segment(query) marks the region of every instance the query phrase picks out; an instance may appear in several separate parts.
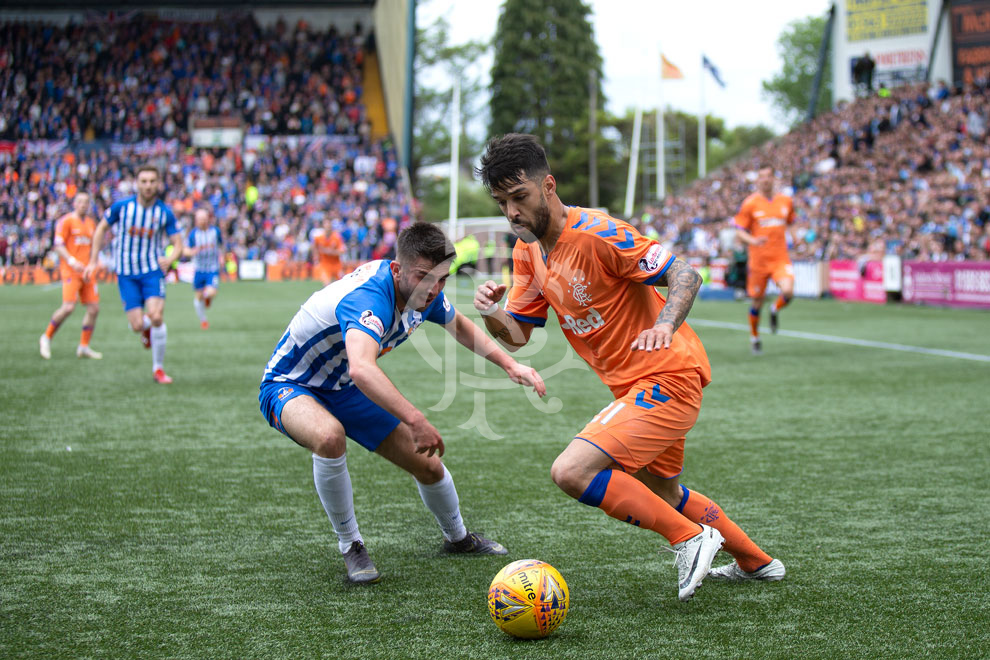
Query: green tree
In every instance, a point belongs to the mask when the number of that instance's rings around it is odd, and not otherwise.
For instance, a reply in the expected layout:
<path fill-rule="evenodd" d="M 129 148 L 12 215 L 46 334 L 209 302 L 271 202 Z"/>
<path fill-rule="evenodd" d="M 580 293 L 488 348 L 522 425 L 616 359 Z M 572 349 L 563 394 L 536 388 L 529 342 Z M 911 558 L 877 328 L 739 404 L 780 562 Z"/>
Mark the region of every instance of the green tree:
<path fill-rule="evenodd" d="M 764 96 L 774 105 L 783 120 L 793 125 L 803 120 L 806 115 L 812 96 L 819 51 L 827 20 L 825 16 L 813 16 L 791 22 L 778 37 L 777 48 L 783 62 L 783 69 L 770 80 L 762 83 Z M 832 107 L 831 58 L 826 58 L 822 79 L 822 87 L 816 108 L 816 115 Z"/>
<path fill-rule="evenodd" d="M 460 45 L 450 45 L 450 23 L 442 16 L 429 26 L 417 28 L 415 70 L 415 83 L 412 168 L 410 174 L 413 191 L 417 198 L 424 201 L 424 219 L 435 220 L 447 217 L 447 203 L 437 203 L 449 193 L 449 181 L 431 179 L 421 181 L 418 173 L 422 167 L 449 163 L 451 144 L 452 91 L 455 78 L 461 82 L 460 170 L 469 173 L 474 157 L 482 150 L 483 138 L 471 124 L 471 120 L 485 111 L 485 86 L 473 66 L 489 48 L 488 44 L 474 40 Z M 458 215 L 473 214 L 470 202 L 477 195 L 459 193 Z"/>
<path fill-rule="evenodd" d="M 591 71 L 597 72 L 597 108 L 605 107 L 605 99 L 601 92 L 601 59 L 590 21 L 590 8 L 581 0 L 505 0 L 494 38 L 495 57 L 491 75 L 491 133 L 495 135 L 513 132 L 529 133 L 539 138 L 546 148 L 551 167 L 560 182 L 561 196 L 570 203 L 588 204 L 589 84 Z M 610 151 L 599 152 L 599 171 L 604 170 Z"/>

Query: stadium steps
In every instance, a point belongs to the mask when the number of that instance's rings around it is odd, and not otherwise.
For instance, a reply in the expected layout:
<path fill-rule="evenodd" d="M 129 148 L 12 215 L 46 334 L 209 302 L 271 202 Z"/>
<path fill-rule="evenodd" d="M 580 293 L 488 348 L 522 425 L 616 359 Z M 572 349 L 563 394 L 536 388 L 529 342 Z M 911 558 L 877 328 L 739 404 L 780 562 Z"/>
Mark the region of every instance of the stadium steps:
<path fill-rule="evenodd" d="M 385 137 L 389 134 L 389 129 L 385 103 L 385 99 L 377 54 L 373 52 L 366 52 L 363 65 L 363 81 L 364 85 L 363 94 L 367 117 L 371 125 L 371 132 L 373 140 Z"/>

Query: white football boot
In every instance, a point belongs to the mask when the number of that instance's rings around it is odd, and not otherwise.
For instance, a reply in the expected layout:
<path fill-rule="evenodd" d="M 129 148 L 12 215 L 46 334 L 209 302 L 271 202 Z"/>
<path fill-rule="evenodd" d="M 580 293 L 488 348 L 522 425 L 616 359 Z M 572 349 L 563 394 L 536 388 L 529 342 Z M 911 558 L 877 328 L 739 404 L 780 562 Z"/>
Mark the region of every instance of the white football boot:
<path fill-rule="evenodd" d="M 42 335 L 39 340 L 39 348 L 41 357 L 47 360 L 51 358 L 51 345 L 50 338 L 46 335 Z"/>
<path fill-rule="evenodd" d="M 702 532 L 690 539 L 674 545 L 672 551 L 676 554 L 674 564 L 678 567 L 679 585 L 678 600 L 685 602 L 691 599 L 703 580 L 707 576 L 714 557 L 724 543 L 724 539 L 719 531 L 707 525 L 701 524 Z"/>
<path fill-rule="evenodd" d="M 783 579 L 786 573 L 785 567 L 779 559 L 773 559 L 772 561 L 753 572 L 747 572 L 741 569 L 735 561 L 729 564 L 709 570 L 709 577 L 715 579 L 731 581 L 759 580 L 766 581 L 777 581 Z"/>

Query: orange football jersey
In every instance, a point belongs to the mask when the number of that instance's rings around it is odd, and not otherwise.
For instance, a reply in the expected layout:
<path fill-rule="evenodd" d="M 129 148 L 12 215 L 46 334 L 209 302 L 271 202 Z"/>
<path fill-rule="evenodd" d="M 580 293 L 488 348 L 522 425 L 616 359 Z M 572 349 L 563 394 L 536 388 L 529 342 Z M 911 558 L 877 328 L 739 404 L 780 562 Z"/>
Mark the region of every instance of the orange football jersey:
<path fill-rule="evenodd" d="M 90 217 L 80 217 L 74 212 L 70 212 L 58 220 L 55 236 L 55 245 L 64 246 L 71 256 L 84 265 L 89 264 L 93 236 L 95 231 L 96 224 L 94 219 Z M 61 275 L 64 279 L 75 273 L 64 260 L 60 267 Z"/>
<path fill-rule="evenodd" d="M 754 193 L 745 199 L 735 219 L 735 225 L 743 229 L 755 237 L 765 236 L 768 240 L 762 245 L 748 245 L 748 254 L 751 263 L 766 264 L 781 262 L 789 262 L 787 251 L 786 226 L 794 222 L 794 212 L 793 203 L 790 197 L 780 194 L 769 200 L 760 193 Z"/>
<path fill-rule="evenodd" d="M 623 396 L 637 381 L 657 373 L 690 370 L 698 371 L 703 385 L 711 381 L 710 365 L 701 341 L 686 322 L 674 334 L 670 348 L 646 352 L 634 351 L 629 348 L 640 332 L 653 327 L 666 301 L 654 286 L 674 261 L 675 256 L 660 244 L 643 236 L 627 223 L 596 210 L 570 207 L 563 233 L 545 260 L 539 243 L 528 244 L 518 240 L 513 252 L 514 272 L 505 311 L 518 320 L 540 326 L 545 325 L 548 307 L 554 308 L 566 338 L 575 350 L 595 371 L 616 397 Z"/>
<path fill-rule="evenodd" d="M 329 235 L 322 234 L 314 238 L 314 242 L 321 265 L 339 265 L 342 258 L 342 254 L 346 247 L 340 234 L 333 230 Z M 341 255 L 327 255 L 320 251 L 322 249 L 334 249 L 340 251 Z"/>

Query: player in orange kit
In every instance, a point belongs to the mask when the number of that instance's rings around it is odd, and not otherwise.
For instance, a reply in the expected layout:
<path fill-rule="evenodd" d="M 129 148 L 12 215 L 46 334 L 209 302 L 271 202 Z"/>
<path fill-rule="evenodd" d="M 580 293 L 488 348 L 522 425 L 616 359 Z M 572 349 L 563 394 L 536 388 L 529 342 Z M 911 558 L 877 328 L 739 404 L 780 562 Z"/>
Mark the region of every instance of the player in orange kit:
<path fill-rule="evenodd" d="M 774 334 L 778 328 L 778 314 L 793 298 L 794 280 L 793 267 L 788 255 L 786 229 L 794 220 L 794 210 L 792 198 L 782 194 L 774 195 L 774 172 L 772 167 L 766 166 L 759 169 L 756 183 L 757 191 L 745 199 L 734 221 L 738 238 L 748 246 L 748 260 L 747 293 L 752 300 L 749 316 L 752 352 L 758 355 L 763 351 L 758 329 L 760 315 L 768 280 L 773 279 L 781 292 L 770 311 L 770 327 Z"/>
<path fill-rule="evenodd" d="M 684 321 L 700 286 L 701 276 L 656 241 L 645 238 L 627 223 L 595 210 L 566 206 L 560 201 L 542 146 L 531 135 L 511 134 L 489 141 L 478 174 L 509 221 L 512 231 L 521 239 L 513 250 L 513 283 L 504 311 L 498 305 L 507 288 L 490 280 L 478 287 L 474 301 L 490 333 L 511 351 L 526 344 L 534 327 L 545 325 L 549 308 L 553 309 L 570 344 L 611 390 L 615 399 L 597 414 L 554 461 L 550 476 L 564 492 L 614 518 L 662 534 L 673 547 L 679 574 L 678 598 L 688 601 L 709 571 L 712 560 L 722 545 L 737 561 L 710 572 L 716 578 L 778 580 L 784 576 L 784 564 L 766 554 L 707 497 L 680 485 L 685 437 L 698 417 L 703 389 L 712 379 L 707 355 L 698 337 Z M 654 286 L 669 287 L 666 301 Z"/>
<path fill-rule="evenodd" d="M 62 280 L 62 305 L 55 311 L 45 332 L 39 339 L 40 353 L 44 359 L 51 359 L 51 340 L 60 325 L 74 310 L 77 301 L 81 301 L 86 307 L 79 344 L 76 353 L 78 358 L 101 359 L 102 354 L 92 349 L 89 345 L 99 310 L 99 294 L 95 278 L 84 279 L 83 272 L 90 259 L 91 244 L 96 225 L 94 218 L 86 214 L 90 205 L 90 195 L 85 192 L 78 192 L 73 199 L 73 211 L 61 217 L 56 225 L 54 248 L 60 258 L 60 276 Z"/>
<path fill-rule="evenodd" d="M 323 233 L 313 239 L 314 252 L 317 258 L 314 276 L 322 282 L 324 286 L 343 277 L 342 255 L 345 253 L 346 247 L 340 234 L 332 228 L 332 220 L 326 219 L 323 223 Z"/>

